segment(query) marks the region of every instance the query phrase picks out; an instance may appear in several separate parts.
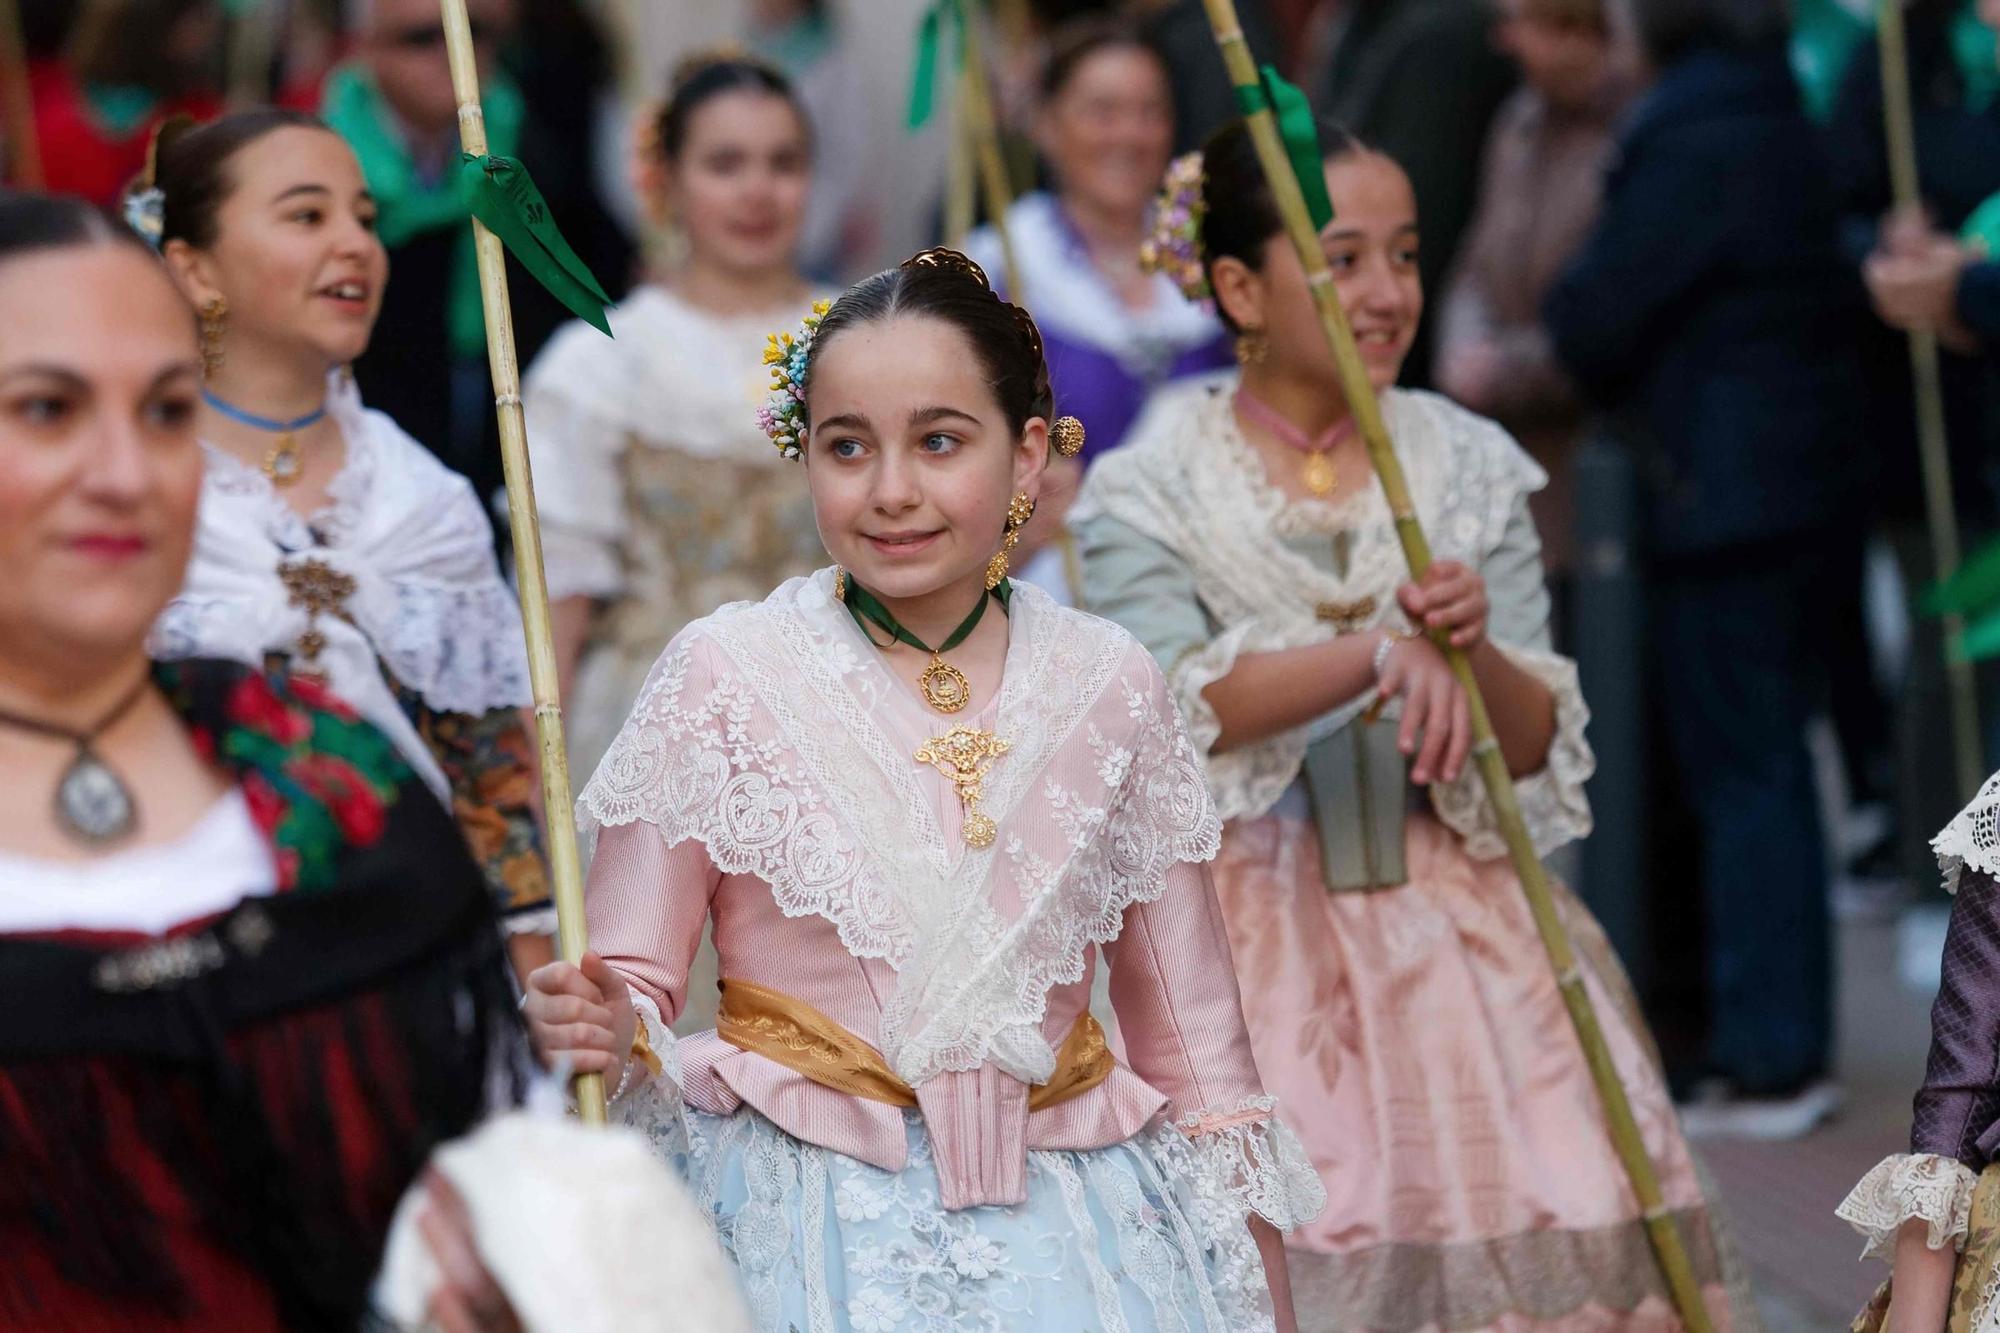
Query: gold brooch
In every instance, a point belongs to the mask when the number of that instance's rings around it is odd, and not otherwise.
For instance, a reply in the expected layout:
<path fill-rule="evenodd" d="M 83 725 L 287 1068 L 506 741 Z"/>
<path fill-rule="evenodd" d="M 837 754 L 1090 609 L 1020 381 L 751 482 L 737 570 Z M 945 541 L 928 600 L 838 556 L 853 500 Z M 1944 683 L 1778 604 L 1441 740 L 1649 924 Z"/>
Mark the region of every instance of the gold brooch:
<path fill-rule="evenodd" d="M 934 767 L 953 784 L 965 811 L 963 834 L 966 843 L 974 849 L 985 849 L 993 844 L 997 836 L 997 825 L 978 808 L 983 796 L 983 784 L 995 761 L 1010 750 L 1010 743 L 992 732 L 964 726 L 956 726 L 929 741 L 913 756 L 917 763 Z"/>

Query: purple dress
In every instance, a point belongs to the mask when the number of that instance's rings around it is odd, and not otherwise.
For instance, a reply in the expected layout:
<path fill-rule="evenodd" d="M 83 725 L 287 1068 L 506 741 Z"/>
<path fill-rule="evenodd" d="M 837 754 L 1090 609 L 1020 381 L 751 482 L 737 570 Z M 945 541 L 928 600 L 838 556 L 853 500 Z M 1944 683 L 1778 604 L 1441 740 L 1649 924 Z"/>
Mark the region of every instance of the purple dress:
<path fill-rule="evenodd" d="M 1867 1239 L 1863 1255 L 1892 1260 L 1900 1229 L 1916 1219 L 1927 1223 L 1926 1242 L 1931 1249 L 1963 1244 L 1968 1236 L 1971 1206 L 1979 1175 L 2000 1153 L 2000 886 L 1991 872 L 1968 864 L 1953 867 L 1958 882 L 1942 958 L 1940 989 L 1932 1009 L 1932 1038 L 1923 1082 L 1914 1100 L 1909 1153 L 1887 1157 L 1863 1177 L 1836 1212 Z"/>
<path fill-rule="evenodd" d="M 1086 430 L 1085 462 L 1121 443 L 1151 391 L 1163 382 L 1225 366 L 1233 360 L 1227 333 L 1210 312 L 1186 300 L 1168 277 L 1154 275 L 1155 297 L 1149 309 L 1135 312 L 1120 301 L 1090 259 L 1084 243 L 1054 195 L 1039 192 L 1022 197 L 1008 213 L 1009 235 L 1021 268 L 1027 306 L 1042 332 L 1058 411 L 1080 418 Z M 997 234 L 989 226 L 970 235 L 964 249 L 989 273 L 997 289 L 1006 291 L 1007 275 Z"/>

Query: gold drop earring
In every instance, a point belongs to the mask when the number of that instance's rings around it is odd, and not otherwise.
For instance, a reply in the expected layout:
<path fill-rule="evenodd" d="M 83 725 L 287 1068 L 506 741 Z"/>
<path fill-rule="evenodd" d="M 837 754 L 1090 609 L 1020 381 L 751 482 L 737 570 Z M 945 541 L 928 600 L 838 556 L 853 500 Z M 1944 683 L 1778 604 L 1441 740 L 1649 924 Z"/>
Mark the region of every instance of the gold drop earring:
<path fill-rule="evenodd" d="M 227 323 L 228 309 L 225 301 L 219 297 L 212 297 L 199 308 L 200 339 L 204 378 L 211 378 L 224 364 L 222 341 Z"/>
<path fill-rule="evenodd" d="M 1036 507 L 1035 501 L 1024 492 L 1015 495 L 1008 505 L 1006 526 L 1001 549 L 990 560 L 986 571 L 985 586 L 988 591 L 995 590 L 1008 574 L 1010 553 L 1018 545 L 1021 528 L 1031 519 Z"/>
<path fill-rule="evenodd" d="M 1234 349 L 1237 362 L 1243 366 L 1262 364 L 1268 355 L 1268 338 L 1263 328 L 1244 328 L 1235 340 Z"/>

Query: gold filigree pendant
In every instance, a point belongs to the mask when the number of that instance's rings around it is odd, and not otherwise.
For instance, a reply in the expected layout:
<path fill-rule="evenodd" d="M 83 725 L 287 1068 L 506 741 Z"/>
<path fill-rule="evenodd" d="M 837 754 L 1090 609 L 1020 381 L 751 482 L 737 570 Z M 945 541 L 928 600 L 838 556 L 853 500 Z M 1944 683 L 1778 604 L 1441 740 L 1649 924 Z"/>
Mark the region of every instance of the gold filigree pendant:
<path fill-rule="evenodd" d="M 930 662 L 919 676 L 918 684 L 927 703 L 941 713 L 955 713 L 963 709 L 970 700 L 970 687 L 967 676 L 934 653 Z"/>
<path fill-rule="evenodd" d="M 303 467 L 300 447 L 295 437 L 288 432 L 281 435 L 275 444 L 267 453 L 262 469 L 275 486 L 286 487 L 294 484 L 302 477 Z"/>
<path fill-rule="evenodd" d="M 935 767 L 955 788 L 965 813 L 962 835 L 966 843 L 976 851 L 991 847 L 997 838 L 997 825 L 978 808 L 983 796 L 983 785 L 995 761 L 1009 751 L 1011 744 L 993 732 L 960 725 L 933 738 L 918 750 L 914 756 L 916 763 Z"/>
<path fill-rule="evenodd" d="M 1306 453 L 1301 465 L 1302 482 L 1313 495 L 1322 497 L 1332 494 L 1338 483 L 1338 473 L 1328 450 Z"/>

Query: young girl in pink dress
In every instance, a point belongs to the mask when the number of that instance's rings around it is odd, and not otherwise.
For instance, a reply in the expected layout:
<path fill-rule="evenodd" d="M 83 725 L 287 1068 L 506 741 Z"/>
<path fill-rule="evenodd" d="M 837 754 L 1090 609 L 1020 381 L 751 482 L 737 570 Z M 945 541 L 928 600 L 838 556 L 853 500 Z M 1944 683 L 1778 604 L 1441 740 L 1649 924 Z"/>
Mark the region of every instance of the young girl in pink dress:
<path fill-rule="evenodd" d="M 1214 873 L 1259 1069 L 1301 1132 L 1329 1195 L 1321 1218 L 1289 1237 L 1301 1325 L 1316 1330 L 1665 1330 L 1679 1328 L 1557 987 L 1468 752 L 1467 701 L 1423 627 L 1446 635 L 1471 658 L 1540 853 L 1588 833 L 1586 712 L 1573 663 L 1552 651 L 1537 537 L 1527 503 L 1547 478 L 1501 428 L 1435 395 L 1393 388 L 1421 314 L 1416 200 L 1399 165 L 1343 137 L 1324 164 L 1335 217 L 1320 237 L 1437 561 L 1422 586 L 1410 585 L 1391 515 L 1341 393 L 1301 264 L 1280 226 L 1247 135 L 1239 123 L 1175 173 L 1183 232 L 1160 240 L 1238 333 L 1241 370 L 1161 392 L 1124 446 L 1094 467 L 1072 517 L 1083 556 L 1086 603 L 1132 630 L 1167 669 L 1225 824 Z M 1558 904 L 1718 1328 L 1753 1317 L 1739 1297 L 1630 991 L 1587 910 L 1560 887 Z"/>
<path fill-rule="evenodd" d="M 760 1328 L 771 1330 L 1190 1329 L 1221 1333 L 1292 1325 L 1279 1229 L 1310 1220 L 1324 1195 L 1258 1079 L 1206 862 L 1220 829 L 1176 705 L 1152 659 L 1127 633 L 1007 580 L 1007 554 L 1031 511 L 1050 445 L 1075 453 L 1076 424 L 1055 420 L 1038 332 L 962 255 L 933 250 L 855 287 L 771 351 L 777 390 L 764 420 L 781 452 L 804 460 L 820 534 L 839 565 L 697 621 L 672 639 L 579 804 L 596 841 L 588 898 L 594 955 L 534 973 L 526 1010 L 546 1049 L 608 1078 L 617 1115 L 650 1128 L 714 1217 Z M 717 1030 L 676 1041 L 667 1028 L 687 1001 L 689 963 L 709 919 L 723 974 Z M 1126 1050 L 1115 1059 L 1087 1005 L 1101 957 Z"/>

